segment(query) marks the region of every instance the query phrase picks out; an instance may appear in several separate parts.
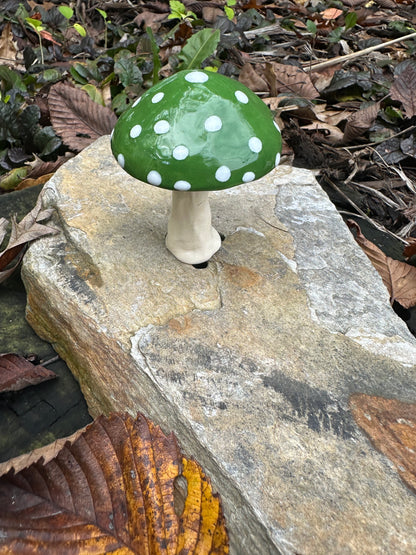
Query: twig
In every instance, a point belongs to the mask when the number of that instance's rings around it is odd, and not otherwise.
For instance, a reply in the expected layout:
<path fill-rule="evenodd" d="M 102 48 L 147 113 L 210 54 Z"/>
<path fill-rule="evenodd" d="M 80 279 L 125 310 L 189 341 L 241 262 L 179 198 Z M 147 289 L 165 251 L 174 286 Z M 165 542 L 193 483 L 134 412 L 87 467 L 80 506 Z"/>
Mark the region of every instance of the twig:
<path fill-rule="evenodd" d="M 58 361 L 60 358 L 57 354 L 56 356 L 45 361 L 42 360 L 38 363 L 41 365 L 45 367 L 46 366 L 53 363 Z"/>
<path fill-rule="evenodd" d="M 336 57 L 326 61 L 314 64 L 309 62 L 304 68 L 305 72 L 314 71 L 318 71 L 325 68 L 341 63 L 342 64 L 347 61 L 357 58 L 375 51 L 380 50 L 393 44 L 414 38 L 416 38 L 416 32 L 409 34 L 383 43 L 355 52 L 341 56 Z"/>
<path fill-rule="evenodd" d="M 409 244 L 408 241 L 399 236 L 385 228 L 381 225 L 377 224 L 370 219 L 366 216 L 361 214 L 357 214 L 352 212 L 341 210 L 338 212 L 343 215 L 352 216 L 365 219 L 370 221 L 378 230 L 388 234 L 390 235 L 397 240 L 407 245 Z"/>
<path fill-rule="evenodd" d="M 367 143 L 359 145 L 346 146 L 334 147 L 336 150 L 347 150 L 347 151 L 366 148 L 381 144 L 391 139 L 395 138 L 408 132 L 411 132 L 416 129 L 416 125 L 413 125 L 399 132 L 384 139 L 370 143 Z"/>

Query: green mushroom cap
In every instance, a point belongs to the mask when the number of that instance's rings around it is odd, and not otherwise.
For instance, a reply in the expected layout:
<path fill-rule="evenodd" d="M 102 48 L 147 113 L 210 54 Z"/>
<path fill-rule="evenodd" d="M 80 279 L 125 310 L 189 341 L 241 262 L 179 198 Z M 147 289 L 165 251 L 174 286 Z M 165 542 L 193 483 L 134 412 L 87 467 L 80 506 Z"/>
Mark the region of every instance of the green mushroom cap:
<path fill-rule="evenodd" d="M 111 137 L 112 152 L 123 169 L 137 179 L 166 189 L 184 191 L 200 191 L 224 189 L 257 179 L 269 172 L 279 163 L 281 148 L 281 135 L 269 109 L 252 91 L 237 81 L 216 73 L 200 70 L 186 70 L 177 73 L 155 85 L 145 93 L 119 118 Z"/>

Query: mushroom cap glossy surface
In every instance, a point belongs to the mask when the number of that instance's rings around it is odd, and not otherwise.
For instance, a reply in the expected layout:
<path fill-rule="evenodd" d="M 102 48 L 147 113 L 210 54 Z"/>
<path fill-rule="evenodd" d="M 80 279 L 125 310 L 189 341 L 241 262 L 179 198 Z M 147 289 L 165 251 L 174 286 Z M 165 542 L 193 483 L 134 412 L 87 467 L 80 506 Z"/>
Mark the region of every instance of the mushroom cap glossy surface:
<path fill-rule="evenodd" d="M 177 73 L 155 85 L 134 102 L 119 119 L 113 131 L 111 143 L 113 154 L 125 171 L 139 180 L 171 190 L 217 190 L 232 187 L 261 177 L 273 169 L 279 162 L 281 147 L 281 135 L 269 109 L 252 91 L 237 81 L 216 73 L 202 70 L 186 70 Z"/>

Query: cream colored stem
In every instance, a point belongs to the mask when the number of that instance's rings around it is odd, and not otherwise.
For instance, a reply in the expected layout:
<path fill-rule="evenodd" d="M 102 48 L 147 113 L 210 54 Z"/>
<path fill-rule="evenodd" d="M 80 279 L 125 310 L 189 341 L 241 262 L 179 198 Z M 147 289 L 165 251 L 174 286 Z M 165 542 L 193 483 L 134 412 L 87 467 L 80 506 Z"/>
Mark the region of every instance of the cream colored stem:
<path fill-rule="evenodd" d="M 207 261 L 221 247 L 221 239 L 218 233 L 211 225 L 211 213 L 207 191 L 197 191 L 193 192 L 187 191 L 172 191 L 172 205 L 171 212 L 168 224 L 168 233 L 166 239 L 166 246 L 176 258 L 185 263 L 190 264 L 198 264 Z"/>

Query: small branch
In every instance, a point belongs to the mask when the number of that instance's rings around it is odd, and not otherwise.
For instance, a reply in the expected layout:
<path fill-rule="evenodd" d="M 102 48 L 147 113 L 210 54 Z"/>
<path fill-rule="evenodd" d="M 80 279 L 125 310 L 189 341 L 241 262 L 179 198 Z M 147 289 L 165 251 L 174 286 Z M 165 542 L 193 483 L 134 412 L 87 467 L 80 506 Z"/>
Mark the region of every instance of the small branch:
<path fill-rule="evenodd" d="M 61 358 L 58 355 L 54 357 L 44 361 L 42 360 L 38 363 L 41 365 L 45 367 L 48 365 L 58 361 Z"/>
<path fill-rule="evenodd" d="M 341 56 L 336 57 L 332 59 L 322 62 L 314 64 L 309 63 L 304 67 L 304 71 L 308 72 L 313 71 L 318 71 L 325 68 L 333 66 L 333 65 L 342 64 L 353 59 L 360 57 L 375 51 L 380 50 L 396 43 L 408 40 L 412 38 L 416 38 L 416 32 L 410 34 L 367 48 L 353 53 Z"/>

